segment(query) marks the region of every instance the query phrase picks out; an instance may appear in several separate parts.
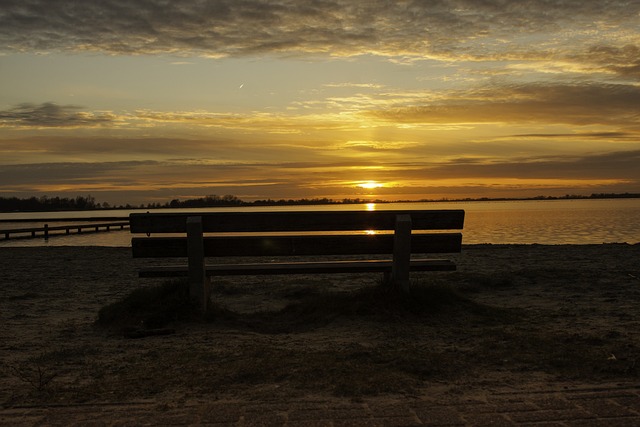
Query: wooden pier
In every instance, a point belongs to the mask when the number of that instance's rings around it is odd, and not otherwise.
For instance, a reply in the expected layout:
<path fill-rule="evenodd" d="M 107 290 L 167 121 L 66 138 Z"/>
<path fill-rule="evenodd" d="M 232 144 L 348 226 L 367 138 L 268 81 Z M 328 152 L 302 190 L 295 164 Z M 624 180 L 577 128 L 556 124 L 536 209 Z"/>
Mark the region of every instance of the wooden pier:
<path fill-rule="evenodd" d="M 20 228 L 0 230 L 0 236 L 4 236 L 2 240 L 32 238 L 40 237 L 48 241 L 49 237 L 83 233 L 88 232 L 110 231 L 114 229 L 122 230 L 129 227 L 129 220 L 125 221 L 116 221 L 108 222 L 50 226 L 48 223 L 41 227 Z"/>

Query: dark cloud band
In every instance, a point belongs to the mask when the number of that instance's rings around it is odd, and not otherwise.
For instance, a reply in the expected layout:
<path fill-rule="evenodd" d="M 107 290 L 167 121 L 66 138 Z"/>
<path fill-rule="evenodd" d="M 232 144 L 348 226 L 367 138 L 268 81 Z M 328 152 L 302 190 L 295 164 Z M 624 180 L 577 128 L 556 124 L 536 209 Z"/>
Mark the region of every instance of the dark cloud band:
<path fill-rule="evenodd" d="M 0 126 L 25 127 L 50 127 L 54 128 L 77 127 L 91 127 L 113 123 L 113 116 L 105 113 L 99 114 L 82 112 L 81 107 L 70 105 L 63 106 L 52 103 L 33 104 L 29 103 L 24 103 L 7 110 L 0 111 Z"/>
<path fill-rule="evenodd" d="M 409 0 L 405 1 L 299 0 L 221 0 L 207 1 L 185 0 L 171 2 L 160 0 L 123 1 L 119 0 L 4 0 L 0 12 L 0 44 L 7 51 L 101 51 L 122 54 L 147 54 L 151 53 L 196 54 L 219 56 L 271 53 L 275 52 L 322 53 L 349 55 L 368 53 L 397 54 L 444 54 L 453 52 L 478 56 L 488 55 L 501 44 L 496 41 L 504 37 L 554 33 L 574 25 L 582 29 L 595 28 L 596 20 L 616 26 L 635 25 L 640 7 L 639 2 L 581 0 L 517 2 L 498 0 Z M 469 47 L 469 42 L 485 40 L 480 51 Z M 518 43 L 513 41 L 504 47 L 514 53 Z"/>

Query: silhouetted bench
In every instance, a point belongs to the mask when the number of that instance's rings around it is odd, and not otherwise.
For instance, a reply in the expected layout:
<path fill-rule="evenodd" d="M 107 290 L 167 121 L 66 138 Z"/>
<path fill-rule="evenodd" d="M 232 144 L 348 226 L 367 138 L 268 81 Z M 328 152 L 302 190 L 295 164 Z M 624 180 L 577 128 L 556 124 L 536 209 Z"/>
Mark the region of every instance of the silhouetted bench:
<path fill-rule="evenodd" d="M 460 252 L 462 237 L 461 232 L 450 232 L 463 229 L 464 210 L 378 210 L 374 211 L 306 211 L 167 213 L 143 213 L 130 215 L 130 231 L 144 235 L 132 238 L 133 258 L 187 258 L 187 264 L 146 267 L 139 271 L 140 277 L 189 277 L 191 296 L 199 301 L 204 309 L 209 301 L 210 276 L 245 275 L 312 274 L 380 272 L 385 273 L 385 279 L 406 290 L 410 271 L 451 271 L 457 268 L 450 259 L 412 258 L 411 254 L 453 253 Z M 276 262 L 268 259 L 264 262 L 222 263 L 204 264 L 207 257 L 287 257 L 292 261 Z M 319 261 L 309 261 L 309 257 L 328 255 L 366 255 L 366 258 Z M 387 255 L 387 259 L 378 259 L 380 255 Z M 303 261 L 294 257 L 307 257 Z M 166 233 L 180 234 L 172 236 Z"/>

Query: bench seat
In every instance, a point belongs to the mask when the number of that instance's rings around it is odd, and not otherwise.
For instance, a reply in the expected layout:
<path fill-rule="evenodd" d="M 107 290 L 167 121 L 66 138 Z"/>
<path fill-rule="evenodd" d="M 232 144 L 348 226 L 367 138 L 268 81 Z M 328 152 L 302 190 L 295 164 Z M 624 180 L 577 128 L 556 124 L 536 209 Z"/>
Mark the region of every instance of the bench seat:
<path fill-rule="evenodd" d="M 393 260 L 365 260 L 351 261 L 335 260 L 333 261 L 303 262 L 242 263 L 217 264 L 205 266 L 206 276 L 266 275 L 297 274 L 349 273 L 391 272 Z M 138 276 L 147 278 L 160 277 L 187 277 L 189 272 L 188 265 L 169 265 L 165 266 L 154 266 L 141 268 Z M 444 259 L 415 259 L 410 262 L 410 271 L 456 271 L 456 266 L 453 261 Z"/>

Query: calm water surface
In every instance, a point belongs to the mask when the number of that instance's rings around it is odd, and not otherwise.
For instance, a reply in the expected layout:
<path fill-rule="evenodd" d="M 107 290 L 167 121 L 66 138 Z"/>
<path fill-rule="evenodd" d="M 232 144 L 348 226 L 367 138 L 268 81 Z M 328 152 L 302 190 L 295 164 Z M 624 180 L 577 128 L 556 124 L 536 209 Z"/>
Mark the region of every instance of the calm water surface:
<path fill-rule="evenodd" d="M 522 244 L 563 244 L 640 243 L 640 199 L 611 199 L 587 200 L 512 201 L 479 202 L 400 203 L 365 205 L 288 206 L 250 208 L 217 208 L 224 211 L 251 210 L 269 211 L 280 210 L 300 210 L 435 209 L 462 209 L 466 211 L 465 228 L 463 232 L 463 243 Z M 77 235 L 53 237 L 47 242 L 40 238 L 33 239 L 0 241 L 1 246 L 130 246 L 130 232 L 126 230 Z M 126 216 L 131 212 L 143 212 L 147 210 L 127 211 L 34 213 L 18 213 L 0 214 L 0 220 L 39 218 L 75 218 L 100 217 Z M 33 221 L 28 223 L 0 222 L 0 229 L 41 226 L 45 223 Z M 199 209 L 167 210 L 171 212 L 183 212 L 211 211 L 215 209 Z"/>

